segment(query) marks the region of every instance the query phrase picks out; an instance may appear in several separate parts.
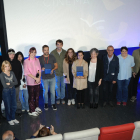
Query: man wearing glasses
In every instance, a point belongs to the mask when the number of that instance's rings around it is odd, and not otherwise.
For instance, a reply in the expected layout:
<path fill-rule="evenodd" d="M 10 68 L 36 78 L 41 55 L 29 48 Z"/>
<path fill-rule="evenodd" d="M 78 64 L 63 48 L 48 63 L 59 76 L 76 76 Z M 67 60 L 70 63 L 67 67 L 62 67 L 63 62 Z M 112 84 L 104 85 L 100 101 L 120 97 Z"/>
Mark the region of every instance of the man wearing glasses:
<path fill-rule="evenodd" d="M 114 47 L 111 45 L 107 47 L 107 55 L 106 55 L 103 57 L 104 69 L 103 87 L 104 99 L 103 107 L 105 107 L 108 102 L 110 106 L 113 107 L 114 105 L 112 101 L 113 99 L 112 91 L 113 85 L 114 84 L 116 83 L 118 74 L 119 72 L 119 60 L 117 56 L 113 53 L 114 51 Z"/>

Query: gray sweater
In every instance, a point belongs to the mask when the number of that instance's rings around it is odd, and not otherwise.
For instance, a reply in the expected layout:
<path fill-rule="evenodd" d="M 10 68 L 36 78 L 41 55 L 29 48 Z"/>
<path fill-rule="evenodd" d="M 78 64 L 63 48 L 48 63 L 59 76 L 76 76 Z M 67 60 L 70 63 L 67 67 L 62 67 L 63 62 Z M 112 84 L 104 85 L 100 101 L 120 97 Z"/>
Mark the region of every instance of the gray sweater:
<path fill-rule="evenodd" d="M 17 80 L 13 71 L 10 71 L 10 76 L 8 76 L 3 72 L 1 72 L 0 77 L 1 82 L 3 86 L 3 88 L 10 88 L 18 84 Z M 10 85 L 5 84 L 7 83 L 10 83 Z"/>

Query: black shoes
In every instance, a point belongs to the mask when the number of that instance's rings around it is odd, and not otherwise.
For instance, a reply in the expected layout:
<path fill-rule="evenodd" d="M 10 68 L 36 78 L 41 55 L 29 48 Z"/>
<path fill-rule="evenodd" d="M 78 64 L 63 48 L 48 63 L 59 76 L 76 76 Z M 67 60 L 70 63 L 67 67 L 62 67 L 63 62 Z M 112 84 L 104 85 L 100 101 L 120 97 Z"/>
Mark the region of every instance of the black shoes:
<path fill-rule="evenodd" d="M 98 103 L 95 103 L 94 105 L 94 109 L 97 109 L 98 107 Z"/>
<path fill-rule="evenodd" d="M 90 103 L 90 108 L 93 108 L 93 103 Z"/>
<path fill-rule="evenodd" d="M 86 108 L 85 107 L 85 105 L 83 104 L 81 104 L 82 109 Z"/>
<path fill-rule="evenodd" d="M 44 107 L 45 110 L 48 110 L 48 104 L 45 104 Z"/>
<path fill-rule="evenodd" d="M 80 104 L 78 102 L 77 107 L 77 109 L 80 109 Z"/>
<path fill-rule="evenodd" d="M 22 113 L 17 113 L 17 114 L 20 118 L 22 115 Z"/>
<path fill-rule="evenodd" d="M 56 105 L 54 103 L 52 106 L 53 110 L 57 110 Z"/>
<path fill-rule="evenodd" d="M 85 108 L 85 104 L 83 102 L 82 104 L 78 103 L 77 105 L 77 109 L 80 109 L 80 106 L 83 110 Z"/>

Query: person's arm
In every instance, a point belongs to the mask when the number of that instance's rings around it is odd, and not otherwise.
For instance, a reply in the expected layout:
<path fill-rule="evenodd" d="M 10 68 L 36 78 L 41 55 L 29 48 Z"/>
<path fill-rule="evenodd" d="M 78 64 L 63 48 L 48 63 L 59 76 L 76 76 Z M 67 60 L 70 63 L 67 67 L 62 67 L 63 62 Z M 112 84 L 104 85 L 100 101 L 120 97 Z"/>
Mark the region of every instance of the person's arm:
<path fill-rule="evenodd" d="M 39 132 L 44 126 L 40 124 L 39 129 L 32 135 L 35 137 L 37 137 Z"/>
<path fill-rule="evenodd" d="M 98 83 L 98 86 L 100 86 L 104 75 L 104 70 L 103 61 L 102 60 L 98 61 L 100 62 L 100 79 Z"/>
<path fill-rule="evenodd" d="M 51 71 L 51 74 L 53 74 L 53 71 L 57 69 L 58 69 L 58 64 L 56 63 L 54 63 L 54 67 Z"/>
<path fill-rule="evenodd" d="M 76 62 L 77 61 L 73 62 L 72 69 L 72 73 L 75 78 L 76 78 Z"/>
<path fill-rule="evenodd" d="M 20 62 L 18 60 L 18 65 L 19 71 L 18 76 L 20 79 L 21 81 L 22 77 L 22 66 Z"/>
<path fill-rule="evenodd" d="M 0 76 L 0 78 L 3 88 L 10 88 L 10 84 L 8 85 L 6 84 L 5 79 L 3 73 L 1 73 Z"/>
<path fill-rule="evenodd" d="M 18 82 L 15 76 L 14 72 L 10 72 L 13 74 L 13 82 L 10 82 L 10 87 L 12 87 L 18 84 Z"/>
<path fill-rule="evenodd" d="M 114 85 L 116 83 L 119 71 L 119 60 L 117 56 L 116 62 L 115 73 L 115 74 L 114 78 L 112 82 Z"/>
<path fill-rule="evenodd" d="M 88 63 L 86 61 L 83 67 L 83 70 L 86 70 L 84 71 L 83 72 L 84 75 L 79 78 L 84 79 L 86 79 L 88 76 Z"/>
<path fill-rule="evenodd" d="M 50 134 L 52 135 L 56 135 L 58 133 L 54 132 L 54 128 L 51 124 Z"/>

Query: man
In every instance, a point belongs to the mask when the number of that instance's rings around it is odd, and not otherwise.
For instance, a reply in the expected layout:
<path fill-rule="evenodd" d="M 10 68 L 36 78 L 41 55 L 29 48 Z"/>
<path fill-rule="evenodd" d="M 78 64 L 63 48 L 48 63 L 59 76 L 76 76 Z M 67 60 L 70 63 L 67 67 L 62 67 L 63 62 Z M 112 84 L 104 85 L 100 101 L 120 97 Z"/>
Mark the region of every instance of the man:
<path fill-rule="evenodd" d="M 19 61 L 15 59 L 15 51 L 13 49 L 9 49 L 8 52 L 8 60 L 10 63 L 12 67 L 12 70 L 14 73 L 18 82 L 19 83 L 15 86 L 16 94 L 17 109 L 16 113 L 21 117 L 22 115 L 21 110 L 22 108 L 21 103 L 19 99 L 19 93 L 20 81 L 22 77 L 22 67 Z"/>
<path fill-rule="evenodd" d="M 110 46 L 107 47 L 107 55 L 106 55 L 103 57 L 104 69 L 103 87 L 104 95 L 104 100 L 103 107 L 105 107 L 108 101 L 111 107 L 115 106 L 114 105 L 112 102 L 113 98 L 112 92 L 113 84 L 115 84 L 117 80 L 117 78 L 119 71 L 119 61 L 118 57 L 114 54 L 113 55 L 114 49 L 114 47 L 110 45 Z"/>
<path fill-rule="evenodd" d="M 140 48 L 139 49 L 133 51 L 132 57 L 133 56 L 134 57 L 134 61 L 135 65 L 132 69 L 133 75 L 132 74 L 132 79 L 131 80 L 133 81 L 131 85 L 132 93 L 131 92 L 132 96 L 130 100 L 132 102 L 134 102 L 137 98 L 136 99 L 137 94 L 138 80 L 139 82 L 140 72 Z M 139 48 L 140 46 L 140 45 L 139 43 Z"/>
<path fill-rule="evenodd" d="M 61 40 L 57 40 L 56 43 L 56 49 L 51 52 L 51 54 L 53 54 L 56 59 L 57 65 L 58 63 L 58 68 L 55 72 L 56 78 L 56 85 L 57 99 L 56 103 L 59 104 L 60 104 L 60 100 L 61 98 L 61 103 L 64 104 L 65 104 L 65 86 L 63 72 L 63 62 L 66 52 L 63 48 L 62 50 L 63 45 L 63 41 Z M 60 86 L 61 84 L 61 88 Z"/>
<path fill-rule="evenodd" d="M 57 109 L 55 105 L 55 87 L 56 79 L 55 81 L 54 69 L 55 71 L 58 67 L 58 65 L 57 65 L 55 57 L 53 55 L 49 54 L 49 46 L 45 45 L 42 48 L 42 50 L 44 54 L 40 57 L 39 56 L 40 65 L 41 63 L 42 74 L 43 88 L 44 93 L 42 94 L 44 94 L 45 110 L 48 110 L 48 87 L 50 87 L 51 98 L 51 102 L 53 109 L 53 110 L 57 110 Z M 51 67 L 51 73 L 45 73 L 45 65 L 47 65 L 48 63 Z"/>
<path fill-rule="evenodd" d="M 11 131 L 9 130 L 5 132 L 2 136 L 2 140 L 17 140 L 19 139 L 15 138 L 14 133 Z"/>

